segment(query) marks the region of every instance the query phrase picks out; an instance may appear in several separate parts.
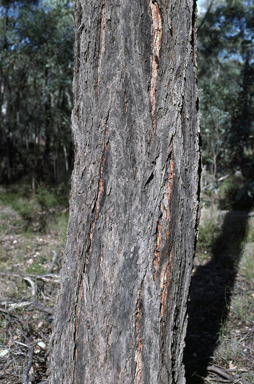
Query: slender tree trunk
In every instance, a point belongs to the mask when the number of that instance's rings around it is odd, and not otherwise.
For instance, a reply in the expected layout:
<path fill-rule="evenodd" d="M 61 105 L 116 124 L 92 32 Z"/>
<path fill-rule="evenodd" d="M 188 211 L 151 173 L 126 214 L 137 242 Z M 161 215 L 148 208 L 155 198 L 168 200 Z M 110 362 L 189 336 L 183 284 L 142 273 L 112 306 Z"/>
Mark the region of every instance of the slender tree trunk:
<path fill-rule="evenodd" d="M 65 143 L 63 143 L 63 147 L 65 162 L 65 166 L 66 172 L 67 174 L 69 170 L 69 166 L 67 152 Z"/>
<path fill-rule="evenodd" d="M 214 205 L 215 199 L 215 185 L 217 170 L 217 154 L 215 153 L 213 157 L 212 174 L 212 193 L 211 204 L 210 217 L 210 221 L 213 222 Z"/>
<path fill-rule="evenodd" d="M 74 83 L 74 104 L 72 123 L 75 140 L 75 163 L 72 179 L 72 193 L 64 264 L 52 338 L 51 371 L 50 384 L 178 383 L 185 383 L 182 359 L 187 321 L 186 308 L 197 231 L 200 169 L 199 137 L 197 119 L 195 43 L 195 6 L 192 0 L 138 0 L 77 0 L 75 24 L 76 36 Z"/>
<path fill-rule="evenodd" d="M 8 181 L 10 184 L 11 180 L 11 173 L 10 156 L 10 140 L 9 133 L 7 133 L 6 138 L 6 146 L 7 162 L 7 175 Z"/>

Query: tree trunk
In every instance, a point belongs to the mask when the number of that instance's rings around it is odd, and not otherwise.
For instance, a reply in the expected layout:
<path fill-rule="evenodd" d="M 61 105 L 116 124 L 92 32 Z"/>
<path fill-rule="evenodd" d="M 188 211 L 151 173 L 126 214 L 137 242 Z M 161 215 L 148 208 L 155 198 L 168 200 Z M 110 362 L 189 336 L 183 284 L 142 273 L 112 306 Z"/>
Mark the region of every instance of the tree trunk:
<path fill-rule="evenodd" d="M 200 166 L 199 137 L 197 119 L 196 68 L 195 53 L 195 2 L 174 0 L 128 0 L 77 0 L 75 23 L 76 37 L 74 83 L 74 104 L 72 123 L 75 140 L 75 163 L 72 179 L 72 193 L 64 264 L 52 338 L 51 373 L 50 384 L 179 383 L 185 383 L 182 359 L 187 321 L 186 309 L 198 223 Z"/>

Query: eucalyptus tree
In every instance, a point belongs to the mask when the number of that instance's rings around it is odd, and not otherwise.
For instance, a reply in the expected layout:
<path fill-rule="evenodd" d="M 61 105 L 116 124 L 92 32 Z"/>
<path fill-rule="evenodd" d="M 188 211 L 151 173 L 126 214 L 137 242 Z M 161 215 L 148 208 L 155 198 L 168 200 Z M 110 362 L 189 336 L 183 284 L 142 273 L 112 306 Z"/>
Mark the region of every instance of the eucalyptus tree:
<path fill-rule="evenodd" d="M 72 189 L 66 249 L 52 339 L 51 370 L 50 384 L 117 383 L 185 383 L 185 378 L 182 358 L 187 321 L 187 302 L 198 224 L 200 160 L 197 113 L 195 11 L 195 1 L 161 0 L 129 0 L 76 0 L 75 31 L 74 102 L 72 122 L 75 144 L 75 163 L 72 178 Z"/>

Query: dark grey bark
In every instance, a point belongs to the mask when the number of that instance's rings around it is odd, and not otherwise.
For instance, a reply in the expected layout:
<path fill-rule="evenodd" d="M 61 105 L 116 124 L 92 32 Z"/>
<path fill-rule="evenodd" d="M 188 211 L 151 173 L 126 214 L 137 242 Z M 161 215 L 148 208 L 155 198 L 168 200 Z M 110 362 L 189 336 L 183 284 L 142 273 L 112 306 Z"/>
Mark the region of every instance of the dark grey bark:
<path fill-rule="evenodd" d="M 193 1 L 165 0 L 77 0 L 75 24 L 76 36 L 74 81 L 74 104 L 72 123 L 75 140 L 75 165 L 72 177 L 72 192 L 65 258 L 52 339 L 51 372 L 50 384 L 112 383 L 185 383 L 182 359 L 187 321 L 186 309 L 197 230 L 200 168 L 199 135 L 198 131 L 195 47 L 195 5 Z"/>

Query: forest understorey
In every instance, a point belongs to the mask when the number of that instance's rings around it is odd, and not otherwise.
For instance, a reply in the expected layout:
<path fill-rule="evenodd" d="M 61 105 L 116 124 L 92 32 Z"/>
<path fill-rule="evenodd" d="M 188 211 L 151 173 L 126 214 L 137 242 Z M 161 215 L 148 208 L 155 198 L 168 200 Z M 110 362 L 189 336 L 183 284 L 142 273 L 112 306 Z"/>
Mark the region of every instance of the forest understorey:
<path fill-rule="evenodd" d="M 194 262 L 188 312 L 189 318 L 184 359 L 186 370 L 186 384 L 225 383 L 236 383 L 249 384 L 254 383 L 254 265 L 253 257 L 254 245 L 254 217 L 252 212 L 242 211 L 215 211 L 213 223 L 209 219 L 209 209 L 205 207 L 202 214 L 197 252 Z M 54 307 L 60 279 L 60 272 L 64 248 L 65 234 L 68 217 L 67 207 L 53 207 L 31 204 L 31 198 L 22 201 L 31 209 L 27 216 L 12 207 L 16 206 L 6 200 L 6 190 L 1 188 L 0 211 L 0 239 L 1 243 L 0 260 L 0 382 L 4 384 L 48 384 L 48 372 L 49 348 Z"/>

